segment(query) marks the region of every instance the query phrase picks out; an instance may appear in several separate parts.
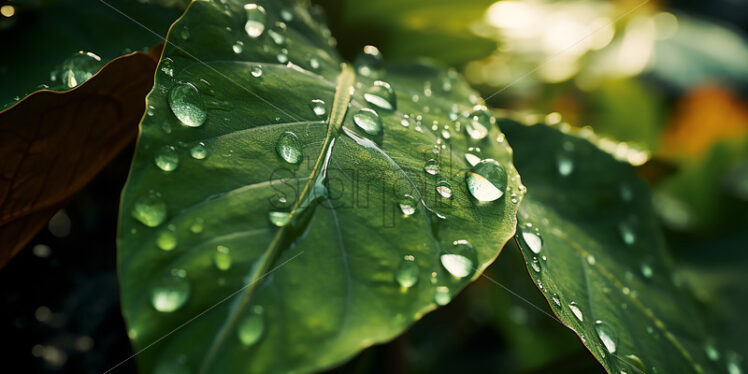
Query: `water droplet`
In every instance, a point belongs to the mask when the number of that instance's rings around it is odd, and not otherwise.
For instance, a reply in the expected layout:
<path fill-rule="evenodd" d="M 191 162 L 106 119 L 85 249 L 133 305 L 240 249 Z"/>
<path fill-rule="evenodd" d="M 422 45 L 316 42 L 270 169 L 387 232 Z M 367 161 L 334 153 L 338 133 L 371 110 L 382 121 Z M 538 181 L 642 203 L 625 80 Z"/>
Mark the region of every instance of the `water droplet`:
<path fill-rule="evenodd" d="M 158 192 L 150 191 L 147 195 L 140 197 L 134 204 L 131 214 L 133 218 L 134 218 L 143 224 L 150 227 L 156 227 L 162 223 L 166 218 L 167 214 L 166 209 L 166 205 L 161 198 L 161 196 Z"/>
<path fill-rule="evenodd" d="M 321 117 L 325 116 L 326 112 L 325 102 L 323 100 L 319 99 L 313 99 L 311 102 L 310 107 L 316 116 Z"/>
<path fill-rule="evenodd" d="M 175 248 L 177 245 L 176 227 L 170 224 L 164 229 L 159 233 L 156 239 L 156 243 L 159 248 L 165 251 L 169 251 Z"/>
<path fill-rule="evenodd" d="M 235 54 L 241 54 L 243 51 L 243 42 L 241 41 L 237 41 L 234 45 L 233 43 L 232 49 Z"/>
<path fill-rule="evenodd" d="M 191 232 L 196 234 L 202 232 L 204 228 L 204 221 L 201 217 L 196 217 L 191 223 L 189 228 Z"/>
<path fill-rule="evenodd" d="M 282 19 L 286 22 L 291 22 L 293 19 L 293 13 L 290 11 L 286 9 L 282 9 L 280 13 Z"/>
<path fill-rule="evenodd" d="M 532 268 L 536 273 L 540 273 L 541 271 L 541 266 L 539 261 L 537 257 L 533 257 L 530 263 L 530 264 Z"/>
<path fill-rule="evenodd" d="M 398 204 L 402 212 L 405 216 L 409 216 L 415 213 L 417 208 L 418 202 L 416 198 L 409 194 L 405 194 Z"/>
<path fill-rule="evenodd" d="M 271 223 L 278 227 L 280 227 L 284 226 L 290 222 L 290 214 L 287 212 L 282 212 L 272 211 L 270 212 L 269 213 L 269 219 Z"/>
<path fill-rule="evenodd" d="M 628 245 L 633 245 L 636 240 L 636 236 L 633 229 L 632 225 L 628 222 L 621 222 L 618 226 L 619 232 L 624 243 Z"/>
<path fill-rule="evenodd" d="M 521 230 L 521 235 L 524 242 L 527 246 L 533 253 L 538 254 L 541 252 L 543 243 L 542 239 L 539 233 L 532 229 L 528 227 L 523 227 Z"/>
<path fill-rule="evenodd" d="M 640 270 L 643 276 L 648 279 L 652 278 L 653 274 L 653 270 L 651 266 L 650 265 L 645 263 L 640 266 Z"/>
<path fill-rule="evenodd" d="M 172 171 L 176 169 L 179 163 L 179 157 L 176 150 L 174 146 L 167 145 L 162 148 L 157 154 L 154 159 L 154 163 L 162 170 L 167 172 Z"/>
<path fill-rule="evenodd" d="M 378 115 L 374 110 L 367 108 L 363 108 L 356 113 L 353 118 L 355 124 L 361 128 L 365 132 L 370 135 L 375 135 L 379 134 L 382 128 L 382 124 L 381 120 Z"/>
<path fill-rule="evenodd" d="M 598 336 L 608 352 L 612 354 L 616 352 L 617 346 L 617 336 L 612 328 L 608 325 L 602 321 L 598 320 L 599 321 L 595 321 L 595 329 L 598 335 Z"/>
<path fill-rule="evenodd" d="M 438 174 L 439 170 L 439 166 L 438 161 L 434 159 L 431 159 L 426 162 L 424 166 L 424 170 L 427 174 L 434 175 Z"/>
<path fill-rule="evenodd" d="M 434 302 L 438 305 L 442 306 L 448 304 L 451 300 L 451 296 L 447 287 L 441 286 L 436 288 L 434 296 Z"/>
<path fill-rule="evenodd" d="M 207 156 L 207 149 L 204 143 L 200 142 L 192 147 L 190 150 L 190 154 L 192 158 L 200 160 L 206 158 Z"/>
<path fill-rule="evenodd" d="M 169 105 L 172 111 L 182 124 L 189 127 L 199 127 L 205 122 L 207 115 L 204 104 L 196 87 L 190 83 L 182 83 L 174 86 L 169 93 Z"/>
<path fill-rule="evenodd" d="M 588 264 L 593 265 L 596 263 L 596 260 L 594 256 L 590 255 L 589 254 L 586 258 Z"/>
<path fill-rule="evenodd" d="M 252 3 L 244 5 L 247 20 L 245 24 L 245 30 L 249 37 L 253 38 L 257 38 L 263 33 L 265 29 L 266 19 L 266 11 L 262 6 Z"/>
<path fill-rule="evenodd" d="M 626 184 L 621 184 L 619 188 L 619 192 L 621 200 L 625 202 L 629 202 L 633 200 L 633 192 L 630 186 Z"/>
<path fill-rule="evenodd" d="M 475 147 L 471 147 L 467 149 L 469 150 L 465 153 L 465 158 L 468 163 L 472 166 L 474 166 L 478 164 L 481 160 L 482 159 L 481 154 L 480 148 Z"/>
<path fill-rule="evenodd" d="M 555 292 L 552 296 L 552 300 L 555 306 L 560 307 L 561 305 L 561 301 L 559 295 L 556 293 Z"/>
<path fill-rule="evenodd" d="M 272 28 L 268 30 L 268 34 L 272 40 L 276 45 L 281 46 L 285 45 L 286 41 L 286 25 L 283 23 L 278 23 L 276 28 Z"/>
<path fill-rule="evenodd" d="M 75 87 L 81 84 L 98 72 L 102 65 L 101 58 L 95 54 L 90 52 L 79 51 L 64 61 L 61 66 L 60 75 L 62 83 L 69 88 Z"/>
<path fill-rule="evenodd" d="M 737 353 L 731 352 L 727 355 L 727 366 L 726 364 L 728 374 L 741 374 L 743 373 L 742 369 L 740 365 L 741 357 Z"/>
<path fill-rule="evenodd" d="M 396 109 L 396 97 L 394 92 L 389 83 L 382 81 L 375 81 L 372 87 L 368 89 L 364 95 L 366 101 L 377 108 L 388 111 L 392 111 Z"/>
<path fill-rule="evenodd" d="M 309 63 L 310 67 L 315 70 L 319 68 L 320 66 L 320 64 L 316 57 L 312 57 L 311 59 L 310 57 Z"/>
<path fill-rule="evenodd" d="M 439 195 L 444 198 L 451 198 L 452 194 L 452 191 L 451 186 L 449 182 L 445 180 L 440 180 L 437 184 L 435 188 Z"/>
<path fill-rule="evenodd" d="M 276 151 L 281 158 L 288 163 L 293 164 L 298 164 L 303 158 L 301 143 L 298 137 L 295 133 L 286 130 L 279 138 L 276 145 Z"/>
<path fill-rule="evenodd" d="M 228 247 L 222 245 L 218 245 L 214 254 L 213 259 L 214 264 L 219 270 L 224 271 L 228 270 L 231 267 L 232 261 L 230 254 L 230 251 Z"/>
<path fill-rule="evenodd" d="M 452 275 L 457 278 L 464 278 L 473 274 L 477 264 L 477 253 L 471 244 L 465 240 L 458 240 L 453 242 L 452 247 L 446 252 L 441 254 L 440 261 L 443 267 Z"/>
<path fill-rule="evenodd" d="M 277 61 L 281 64 L 286 64 L 288 61 L 288 50 L 285 48 L 284 48 L 280 50 L 280 51 L 276 56 Z"/>
<path fill-rule="evenodd" d="M 184 26 L 180 31 L 179 33 L 180 37 L 184 40 L 188 40 L 190 38 L 191 34 L 188 27 L 186 26 Z"/>
<path fill-rule="evenodd" d="M 560 175 L 564 177 L 568 176 L 572 173 L 574 169 L 574 165 L 573 154 L 574 146 L 572 142 L 566 141 L 562 145 L 562 150 L 558 152 L 556 156 L 557 166 L 557 170 Z"/>
<path fill-rule="evenodd" d="M 569 305 L 569 308 L 575 317 L 581 322 L 583 322 L 583 314 L 581 310 L 577 305 L 576 302 L 572 301 Z"/>
<path fill-rule="evenodd" d="M 262 307 L 256 306 L 250 313 L 250 314 L 243 319 L 238 326 L 237 335 L 239 340 L 243 345 L 248 346 L 255 344 L 261 337 L 264 331 L 265 326 L 264 317 L 264 312 Z"/>
<path fill-rule="evenodd" d="M 159 312 L 171 312 L 175 311 L 184 305 L 190 296 L 191 290 L 190 284 L 186 278 L 186 271 L 179 269 L 173 269 L 169 274 L 161 278 L 156 284 L 151 291 L 150 298 L 152 306 Z"/>
<path fill-rule="evenodd" d="M 400 264 L 395 275 L 395 280 L 400 286 L 405 288 L 409 288 L 413 286 L 418 282 L 420 270 L 413 256 L 405 256 L 403 260 Z"/>
<path fill-rule="evenodd" d="M 260 65 L 256 65 L 252 67 L 251 66 L 250 73 L 251 75 L 256 78 L 259 78 L 263 73 L 262 67 Z"/>
<path fill-rule="evenodd" d="M 633 367 L 636 368 L 636 372 L 643 373 L 647 373 L 647 369 L 642 360 L 636 355 L 632 354 L 629 354 L 624 356 L 625 360 Z"/>
<path fill-rule="evenodd" d="M 363 50 L 357 57 L 355 61 L 355 66 L 358 73 L 363 76 L 375 78 L 380 75 L 383 63 L 383 58 L 377 47 L 370 45 L 366 45 Z"/>
<path fill-rule="evenodd" d="M 469 115 L 467 125 L 466 123 L 465 129 L 470 137 L 475 140 L 480 140 L 486 137 L 493 122 L 493 118 L 489 112 L 484 108 L 478 108 Z"/>
<path fill-rule="evenodd" d="M 476 165 L 467 173 L 466 182 L 469 191 L 473 197 L 479 201 L 485 202 L 494 201 L 500 198 L 504 195 L 507 184 L 507 175 L 505 170 L 497 161 L 490 159 L 486 159 L 481 161 Z"/>

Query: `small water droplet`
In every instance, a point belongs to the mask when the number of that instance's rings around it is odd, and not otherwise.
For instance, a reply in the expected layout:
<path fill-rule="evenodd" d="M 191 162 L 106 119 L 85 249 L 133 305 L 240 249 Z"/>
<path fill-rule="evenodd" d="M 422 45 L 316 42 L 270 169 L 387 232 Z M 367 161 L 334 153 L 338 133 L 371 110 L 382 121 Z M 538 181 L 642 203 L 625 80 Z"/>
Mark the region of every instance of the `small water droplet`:
<path fill-rule="evenodd" d="M 156 239 L 156 243 L 159 248 L 165 251 L 169 251 L 175 248 L 177 245 L 176 227 L 170 224 L 164 229 L 159 233 Z"/>
<path fill-rule="evenodd" d="M 251 67 L 250 72 L 251 75 L 256 78 L 259 78 L 263 73 L 262 67 L 260 65 L 256 65 Z"/>
<path fill-rule="evenodd" d="M 202 232 L 204 228 L 204 221 L 201 217 L 196 217 L 191 223 L 189 228 L 191 232 L 196 234 Z"/>
<path fill-rule="evenodd" d="M 413 256 L 405 256 L 399 266 L 395 275 L 395 280 L 400 286 L 405 288 L 409 288 L 413 286 L 418 282 L 420 270 Z"/>
<path fill-rule="evenodd" d="M 207 149 L 204 143 L 201 142 L 191 147 L 190 152 L 191 157 L 195 159 L 201 160 L 207 157 Z"/>
<path fill-rule="evenodd" d="M 244 5 L 244 8 L 246 15 L 247 20 L 245 24 L 245 30 L 249 37 L 253 38 L 257 38 L 263 33 L 265 29 L 266 19 L 267 18 L 265 9 L 262 6 L 252 3 Z"/>
<path fill-rule="evenodd" d="M 310 107 L 316 116 L 321 117 L 325 116 L 327 111 L 325 106 L 325 102 L 323 100 L 319 99 L 313 99 L 310 104 Z"/>
<path fill-rule="evenodd" d="M 572 301 L 569 305 L 569 308 L 575 317 L 581 322 L 583 322 L 583 314 L 581 310 L 577 305 L 576 302 Z"/>
<path fill-rule="evenodd" d="M 594 256 L 590 255 L 589 254 L 586 258 L 588 264 L 593 265 L 596 263 L 596 260 Z"/>
<path fill-rule="evenodd" d="M 382 124 L 381 120 L 379 116 L 374 110 L 367 108 L 363 108 L 356 113 L 353 118 L 355 124 L 359 127 L 365 132 L 370 135 L 376 135 L 380 133 L 382 129 Z"/>
<path fill-rule="evenodd" d="M 642 360 L 636 355 L 632 354 L 629 354 L 624 356 L 625 360 L 634 368 L 636 368 L 636 372 L 643 373 L 647 373 L 647 369 Z"/>
<path fill-rule="evenodd" d="M 438 305 L 442 306 L 448 304 L 451 300 L 451 296 L 448 288 L 444 286 L 441 286 L 436 288 L 434 296 L 434 302 Z"/>
<path fill-rule="evenodd" d="M 286 130 L 279 138 L 276 145 L 277 154 L 286 162 L 292 164 L 299 164 L 303 158 L 301 143 L 298 137 L 295 133 Z"/>
<path fill-rule="evenodd" d="M 416 198 L 409 194 L 405 194 L 398 204 L 402 212 L 405 216 L 409 216 L 415 213 L 417 208 L 418 202 Z"/>
<path fill-rule="evenodd" d="M 381 73 L 383 62 L 383 58 L 377 47 L 370 45 L 366 45 L 363 50 L 357 57 L 355 61 L 355 67 L 357 72 L 361 75 L 367 77 L 377 78 Z"/>
<path fill-rule="evenodd" d="M 560 296 L 556 293 L 554 293 L 552 296 L 552 300 L 554 305 L 558 307 L 562 306 L 561 305 L 561 303 Z"/>
<path fill-rule="evenodd" d="M 540 233 L 536 231 L 529 227 L 522 227 L 521 230 L 521 235 L 524 242 L 527 246 L 533 253 L 538 254 L 541 252 L 543 243 Z"/>
<path fill-rule="evenodd" d="M 218 245 L 214 254 L 213 259 L 214 264 L 219 270 L 224 271 L 230 269 L 232 263 L 232 259 L 230 255 L 230 249 L 227 247 L 222 245 Z"/>
<path fill-rule="evenodd" d="M 154 163 L 162 170 L 167 172 L 172 171 L 176 169 L 179 163 L 179 157 L 176 150 L 174 146 L 167 145 L 167 146 L 162 147 L 160 151 L 156 155 L 154 159 Z"/>
<path fill-rule="evenodd" d="M 534 256 L 531 261 L 530 264 L 532 268 L 536 273 L 540 273 L 541 271 L 541 266 L 539 261 L 537 257 Z"/>
<path fill-rule="evenodd" d="M 505 169 L 496 161 L 492 159 L 484 159 L 476 165 L 467 173 L 466 182 L 468 189 L 472 196 L 479 201 L 486 202 L 494 201 L 500 198 L 504 195 L 507 185 L 507 175 Z"/>
<path fill-rule="evenodd" d="M 574 163 L 573 156 L 574 144 L 566 140 L 562 145 L 562 150 L 558 152 L 556 156 L 557 166 L 557 170 L 560 175 L 565 177 L 570 175 L 574 169 Z"/>
<path fill-rule="evenodd" d="M 621 222 L 618 226 L 620 236 L 624 243 L 628 245 L 633 245 L 636 241 L 636 236 L 633 229 L 631 223 L 627 222 Z"/>
<path fill-rule="evenodd" d="M 134 218 L 143 224 L 150 227 L 156 227 L 162 223 L 166 218 L 166 205 L 161 198 L 161 196 L 158 192 L 150 191 L 147 195 L 140 197 L 134 204 L 131 214 L 133 218 Z"/>
<path fill-rule="evenodd" d="M 286 22 L 291 22 L 293 19 L 293 13 L 287 9 L 282 9 L 280 13 L 282 19 Z"/>
<path fill-rule="evenodd" d="M 453 276 L 457 278 L 464 278 L 473 274 L 477 264 L 477 253 L 471 244 L 465 240 L 458 240 L 453 242 L 452 247 L 448 249 L 448 251 L 441 254 L 440 261 L 443 267 Z"/>
<path fill-rule="evenodd" d="M 235 54 L 241 54 L 243 51 L 243 42 L 241 41 L 237 41 L 236 43 L 232 45 L 232 49 Z"/>
<path fill-rule="evenodd" d="M 640 266 L 641 275 L 648 279 L 652 278 L 653 274 L 653 270 L 651 266 L 648 264 L 645 263 Z"/>
<path fill-rule="evenodd" d="M 285 48 L 284 48 L 280 50 L 280 51 L 276 56 L 277 61 L 281 64 L 286 64 L 288 61 L 289 60 L 288 55 L 288 50 Z"/>
<path fill-rule="evenodd" d="M 595 323 L 595 329 L 601 341 L 609 353 L 614 354 L 617 348 L 617 336 L 614 331 L 609 325 L 602 321 L 598 320 Z"/>
<path fill-rule="evenodd" d="M 237 334 L 239 340 L 243 345 L 248 346 L 255 344 L 262 337 L 265 327 L 263 307 L 256 306 L 251 311 L 238 325 Z"/>
<path fill-rule="evenodd" d="M 427 174 L 434 175 L 438 174 L 439 170 L 439 166 L 438 161 L 434 159 L 431 159 L 426 162 L 424 166 L 424 170 Z"/>
<path fill-rule="evenodd" d="M 476 165 L 482 160 L 480 148 L 474 147 L 469 147 L 467 152 L 465 154 L 465 158 L 468 163 L 472 166 Z"/>
<path fill-rule="evenodd" d="M 449 182 L 445 180 L 440 180 L 437 184 L 435 188 L 439 195 L 444 198 L 451 198 L 452 194 L 452 191 L 451 186 Z"/>
<path fill-rule="evenodd" d="M 475 140 L 480 140 L 486 137 L 493 122 L 493 118 L 489 112 L 484 108 L 479 108 L 470 113 L 465 129 L 470 137 Z"/>
<path fill-rule="evenodd" d="M 282 46 L 286 44 L 286 25 L 283 23 L 278 23 L 275 28 L 268 29 L 268 34 L 274 43 L 279 46 Z"/>
<path fill-rule="evenodd" d="M 161 278 L 154 286 L 151 291 L 150 298 L 152 306 L 159 312 L 172 312 L 177 310 L 185 304 L 189 297 L 191 292 L 191 288 L 190 284 L 186 278 L 186 271 L 179 269 L 174 269 L 168 274 Z"/>
<path fill-rule="evenodd" d="M 169 93 L 169 105 L 172 111 L 182 124 L 189 127 L 199 127 L 205 122 L 207 115 L 203 101 L 196 87 L 190 83 L 182 83 L 174 86 Z"/>
<path fill-rule="evenodd" d="M 742 374 L 743 372 L 740 364 L 741 358 L 737 353 L 729 352 L 726 359 L 727 363 L 726 367 L 728 374 Z"/>
<path fill-rule="evenodd" d="M 382 81 L 375 81 L 372 87 L 371 87 L 364 93 L 364 97 L 367 102 L 379 109 L 387 111 L 392 111 L 396 109 L 396 97 L 394 92 L 389 83 Z"/>
<path fill-rule="evenodd" d="M 309 64 L 311 68 L 315 70 L 319 68 L 320 66 L 320 64 L 317 58 L 313 57 L 309 59 Z"/>

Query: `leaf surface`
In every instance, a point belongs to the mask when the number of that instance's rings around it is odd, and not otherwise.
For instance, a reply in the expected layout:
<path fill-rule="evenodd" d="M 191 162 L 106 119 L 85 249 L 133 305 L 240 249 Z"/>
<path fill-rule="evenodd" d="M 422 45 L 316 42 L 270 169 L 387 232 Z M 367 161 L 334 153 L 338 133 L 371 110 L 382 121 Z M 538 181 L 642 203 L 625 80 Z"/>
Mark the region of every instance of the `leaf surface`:
<path fill-rule="evenodd" d="M 367 346 L 393 338 L 425 313 L 446 302 L 485 268 L 513 233 L 516 221 L 518 177 L 511 163 L 511 152 L 498 128 L 486 125 L 483 139 L 475 140 L 464 132 L 477 97 L 462 79 L 444 70 L 423 64 L 399 64 L 386 70 L 353 68 L 343 62 L 331 45 L 326 25 L 292 2 L 263 3 L 265 28 L 254 38 L 245 30 L 246 21 L 258 15 L 243 8 L 243 2 L 192 2 L 183 17 L 173 25 L 148 103 L 151 113 L 144 118 L 132 170 L 123 195 L 119 236 L 119 264 L 123 309 L 136 350 L 145 350 L 136 357 L 144 372 L 177 367 L 199 372 L 308 372 L 337 365 Z M 495 159 L 507 173 L 506 194 L 492 202 L 479 203 L 468 190 L 465 179 L 469 165 L 464 155 L 469 147 L 481 147 L 481 157 Z M 386 85 L 375 80 L 385 81 L 394 89 L 395 100 L 363 98 Z M 440 170 L 428 173 L 424 168 L 432 158 Z M 382 130 L 371 124 L 371 113 L 378 113 Z M 441 254 L 463 255 L 446 258 L 451 274 L 442 264 Z"/>

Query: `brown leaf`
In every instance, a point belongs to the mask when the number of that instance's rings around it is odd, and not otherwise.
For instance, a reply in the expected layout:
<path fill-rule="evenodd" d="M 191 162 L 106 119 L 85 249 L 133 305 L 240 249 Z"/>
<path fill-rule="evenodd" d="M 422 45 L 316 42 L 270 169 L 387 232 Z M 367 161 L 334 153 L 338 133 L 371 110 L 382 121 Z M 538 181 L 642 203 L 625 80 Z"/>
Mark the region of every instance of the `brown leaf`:
<path fill-rule="evenodd" d="M 64 92 L 45 90 L 35 92 L 12 107 L 0 113 L 0 244 L 0 267 L 4 266 L 49 220 L 66 202 L 69 198 L 82 188 L 106 165 L 137 136 L 139 122 L 145 110 L 145 97 L 153 85 L 153 75 L 163 46 L 159 45 L 148 53 L 137 52 L 117 58 L 106 65 L 94 76 L 78 87 Z"/>

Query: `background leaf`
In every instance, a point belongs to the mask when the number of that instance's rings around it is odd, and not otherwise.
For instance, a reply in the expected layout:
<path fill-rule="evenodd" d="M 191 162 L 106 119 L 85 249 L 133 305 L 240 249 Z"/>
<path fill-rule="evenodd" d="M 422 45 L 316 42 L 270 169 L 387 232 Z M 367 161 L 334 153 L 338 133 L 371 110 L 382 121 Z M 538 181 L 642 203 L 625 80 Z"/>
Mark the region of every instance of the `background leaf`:
<path fill-rule="evenodd" d="M 587 347 L 609 372 L 669 372 L 688 373 L 717 372 L 721 365 L 707 357 L 709 334 L 689 295 L 678 287 L 679 281 L 674 278 L 670 259 L 665 250 L 663 238 L 652 211 L 646 186 L 636 178 L 629 166 L 615 161 L 584 140 L 567 135 L 553 128 L 541 125 L 527 127 L 506 119 L 500 122 L 516 151 L 515 158 L 528 192 L 519 213 L 519 235 L 528 271 L 560 320 L 579 335 Z M 540 154 L 536 149 L 543 149 L 548 151 Z"/>
<path fill-rule="evenodd" d="M 264 3 L 265 20 L 257 8 L 234 2 L 192 2 L 183 17 L 173 25 L 152 93 L 148 95 L 149 115 L 144 118 L 135 159 L 123 197 L 119 241 L 123 309 L 136 349 L 149 348 L 137 356 L 143 371 L 181 366 L 206 372 L 308 372 L 336 365 L 367 346 L 393 338 L 425 313 L 446 302 L 493 260 L 514 230 L 520 180 L 511 163 L 511 151 L 486 110 L 466 118 L 479 97 L 454 73 L 423 64 L 396 65 L 382 73 L 375 54 L 361 57 L 356 77 L 350 68 L 342 68 L 326 28 L 295 3 Z M 468 191 L 465 179 L 470 165 L 464 155 L 472 145 L 477 156 L 495 159 L 507 173 L 507 181 L 494 180 L 506 194 L 493 202 L 478 203 Z M 397 100 L 386 98 L 385 83 L 374 83 L 380 78 L 392 85 Z M 370 107 L 377 110 L 382 129 L 378 128 Z M 380 99 L 363 98 L 377 90 Z M 469 124 L 473 135 L 463 133 Z"/>
<path fill-rule="evenodd" d="M 66 202 L 69 198 L 83 187 L 110 161 L 135 138 L 137 125 L 144 111 L 143 98 L 153 84 L 153 75 L 160 51 L 159 47 L 150 54 L 139 52 L 118 58 L 104 67 L 101 72 L 83 84 L 65 93 L 44 90 L 35 93 L 11 108 L 0 113 L 0 157 L 3 161 L 0 171 L 0 239 L 4 244 L 0 253 L 0 266 L 5 265 L 49 220 Z"/>

